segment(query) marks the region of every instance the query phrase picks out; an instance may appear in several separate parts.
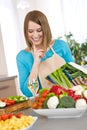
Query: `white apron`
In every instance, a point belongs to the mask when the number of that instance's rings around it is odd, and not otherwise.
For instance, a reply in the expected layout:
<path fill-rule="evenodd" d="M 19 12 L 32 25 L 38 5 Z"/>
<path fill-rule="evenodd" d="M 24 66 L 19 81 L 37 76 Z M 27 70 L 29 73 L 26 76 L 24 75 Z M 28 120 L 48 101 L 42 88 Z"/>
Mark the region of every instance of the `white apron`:
<path fill-rule="evenodd" d="M 54 84 L 47 80 L 46 77 L 47 76 L 54 71 L 66 63 L 64 59 L 57 54 L 55 52 L 53 48 L 49 48 L 52 50 L 53 54 L 51 57 L 44 61 L 40 63 L 39 73 L 39 77 L 42 87 L 52 87 Z"/>

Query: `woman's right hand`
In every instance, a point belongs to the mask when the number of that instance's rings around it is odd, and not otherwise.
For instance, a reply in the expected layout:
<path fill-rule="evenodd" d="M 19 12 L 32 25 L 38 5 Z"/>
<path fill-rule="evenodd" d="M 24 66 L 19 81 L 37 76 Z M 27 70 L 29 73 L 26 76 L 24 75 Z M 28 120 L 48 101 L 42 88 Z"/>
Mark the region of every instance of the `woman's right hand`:
<path fill-rule="evenodd" d="M 33 52 L 34 58 L 34 62 L 38 64 L 40 63 L 42 57 L 43 58 L 45 55 L 45 51 L 42 49 L 38 49 L 40 50 L 34 50 L 34 54 Z"/>
<path fill-rule="evenodd" d="M 33 55 L 34 59 L 34 63 L 32 67 L 31 74 L 30 72 L 29 80 L 32 81 L 33 79 L 37 79 L 37 78 L 39 74 L 39 67 L 42 56 L 43 58 L 45 54 L 45 51 L 42 49 L 37 49 L 39 50 L 35 49 L 34 48 Z"/>

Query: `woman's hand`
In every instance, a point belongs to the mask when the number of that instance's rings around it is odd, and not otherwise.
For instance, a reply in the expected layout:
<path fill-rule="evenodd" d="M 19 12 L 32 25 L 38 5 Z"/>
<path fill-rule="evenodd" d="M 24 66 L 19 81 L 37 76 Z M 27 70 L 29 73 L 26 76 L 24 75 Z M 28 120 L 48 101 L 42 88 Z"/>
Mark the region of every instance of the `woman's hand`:
<path fill-rule="evenodd" d="M 38 49 L 40 50 L 34 50 L 34 54 L 33 52 L 34 58 L 34 62 L 39 64 L 42 57 L 43 58 L 45 55 L 45 51 L 42 49 Z"/>
<path fill-rule="evenodd" d="M 34 63 L 32 67 L 31 74 L 30 72 L 29 80 L 32 81 L 33 79 L 37 79 L 39 72 L 39 67 L 42 56 L 43 58 L 45 54 L 45 51 L 42 49 L 37 49 L 39 50 L 34 49 L 33 53 L 34 59 Z"/>

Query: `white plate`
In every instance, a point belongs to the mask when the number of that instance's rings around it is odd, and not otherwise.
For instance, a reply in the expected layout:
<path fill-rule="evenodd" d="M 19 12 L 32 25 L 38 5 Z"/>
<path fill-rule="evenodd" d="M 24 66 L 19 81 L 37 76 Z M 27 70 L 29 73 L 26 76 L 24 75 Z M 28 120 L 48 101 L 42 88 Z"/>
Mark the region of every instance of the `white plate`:
<path fill-rule="evenodd" d="M 34 118 L 34 122 L 30 125 L 29 126 L 29 127 L 22 129 L 20 130 L 29 130 L 34 124 L 38 118 L 39 117 L 32 117 Z"/>
<path fill-rule="evenodd" d="M 33 109 L 34 112 L 38 114 L 43 116 L 47 116 L 49 118 L 74 118 L 81 117 L 86 111 L 87 107 L 83 108 L 78 108 L 80 109 L 74 108 L 65 108 L 51 109 Z"/>

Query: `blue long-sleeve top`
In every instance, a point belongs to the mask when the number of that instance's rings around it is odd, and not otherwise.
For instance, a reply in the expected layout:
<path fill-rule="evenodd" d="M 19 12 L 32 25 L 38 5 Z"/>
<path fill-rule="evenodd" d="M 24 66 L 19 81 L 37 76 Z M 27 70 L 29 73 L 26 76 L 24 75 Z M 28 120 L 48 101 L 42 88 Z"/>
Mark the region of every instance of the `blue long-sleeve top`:
<path fill-rule="evenodd" d="M 28 87 L 28 83 L 29 77 L 34 61 L 34 60 L 33 56 L 31 52 L 27 52 L 26 50 L 22 50 L 17 54 L 16 59 L 18 69 L 19 77 L 20 89 L 25 96 L 27 97 L 31 97 L 32 95 L 31 91 L 29 91 Z M 55 53 L 62 57 L 67 62 L 73 62 L 74 60 L 73 58 L 70 50 L 67 43 L 65 41 L 56 39 L 52 47 L 54 49 Z M 41 59 L 41 63 L 42 62 L 52 56 L 53 54 L 52 50 L 51 49 L 47 51 L 44 58 Z M 41 85 L 39 80 L 39 88 L 40 90 L 42 86 Z"/>

